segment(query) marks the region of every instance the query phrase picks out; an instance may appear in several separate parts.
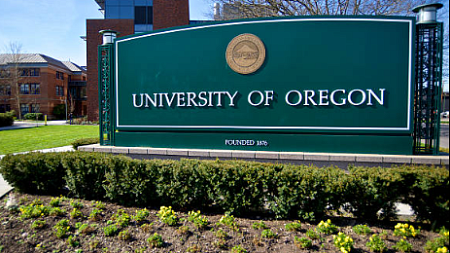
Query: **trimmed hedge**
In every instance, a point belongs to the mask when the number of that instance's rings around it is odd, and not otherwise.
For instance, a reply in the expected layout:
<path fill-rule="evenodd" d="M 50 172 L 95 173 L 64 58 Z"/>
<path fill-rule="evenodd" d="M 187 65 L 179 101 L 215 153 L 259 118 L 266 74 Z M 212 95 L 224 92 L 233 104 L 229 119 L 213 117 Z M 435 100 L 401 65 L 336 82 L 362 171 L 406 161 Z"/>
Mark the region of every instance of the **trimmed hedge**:
<path fill-rule="evenodd" d="M 100 143 L 100 139 L 99 137 L 95 137 L 93 138 L 84 138 L 73 141 L 71 144 L 75 150 L 77 150 L 79 146 L 94 144 Z"/>
<path fill-rule="evenodd" d="M 27 120 L 42 120 L 44 119 L 44 115 L 41 113 L 28 113 L 24 115 L 24 118 Z"/>
<path fill-rule="evenodd" d="M 13 125 L 14 121 L 14 117 L 12 113 L 8 113 L 8 112 L 6 113 L 0 113 L 0 127 L 9 126 Z"/>
<path fill-rule="evenodd" d="M 379 218 L 390 218 L 395 216 L 394 203 L 400 202 L 410 204 L 419 219 L 434 222 L 439 225 L 449 225 L 449 171 L 445 168 L 421 166 L 405 166 L 390 168 L 373 168 L 351 167 L 348 172 L 335 167 L 318 168 L 313 166 L 300 166 L 239 161 L 161 160 L 137 160 L 126 157 L 99 153 L 69 152 L 65 153 L 35 153 L 5 156 L 0 163 L 0 172 L 7 181 L 18 190 L 30 193 L 58 194 L 68 188 L 70 195 L 87 199 L 103 199 L 129 206 L 151 206 L 170 205 L 178 209 L 212 209 L 223 212 L 229 211 L 237 215 L 255 211 L 269 212 L 278 218 L 300 218 L 304 220 L 320 220 L 328 209 L 338 210 L 343 208 L 357 217 L 372 219 Z"/>

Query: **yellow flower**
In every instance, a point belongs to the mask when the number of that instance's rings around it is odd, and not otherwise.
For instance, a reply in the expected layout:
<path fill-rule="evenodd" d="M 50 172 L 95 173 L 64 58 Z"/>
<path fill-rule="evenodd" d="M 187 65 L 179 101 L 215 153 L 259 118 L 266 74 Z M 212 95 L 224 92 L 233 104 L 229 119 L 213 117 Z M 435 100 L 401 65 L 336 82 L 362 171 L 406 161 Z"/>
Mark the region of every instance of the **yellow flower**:
<path fill-rule="evenodd" d="M 445 247 L 438 248 L 436 252 L 437 253 L 448 253 L 448 249 L 444 246 Z"/>

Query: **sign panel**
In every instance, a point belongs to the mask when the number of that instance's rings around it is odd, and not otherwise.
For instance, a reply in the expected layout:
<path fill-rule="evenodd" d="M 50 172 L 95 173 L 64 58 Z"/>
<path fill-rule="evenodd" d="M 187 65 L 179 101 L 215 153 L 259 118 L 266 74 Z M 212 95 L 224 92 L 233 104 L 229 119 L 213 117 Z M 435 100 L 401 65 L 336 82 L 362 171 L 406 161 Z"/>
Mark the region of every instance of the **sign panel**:
<path fill-rule="evenodd" d="M 115 41 L 115 127 L 122 136 L 135 132 L 172 132 L 180 138 L 185 133 L 221 133 L 225 135 L 247 133 L 275 134 L 373 135 L 386 134 L 410 137 L 412 130 L 413 76 L 414 34 L 414 19 L 403 17 L 390 18 L 370 17 L 293 17 L 283 18 L 246 20 L 176 28 L 120 38 Z M 256 146 L 256 140 L 250 140 L 249 145 L 235 145 L 230 136 L 221 138 L 222 149 L 228 146 Z M 279 147 L 271 150 L 283 150 Z"/>

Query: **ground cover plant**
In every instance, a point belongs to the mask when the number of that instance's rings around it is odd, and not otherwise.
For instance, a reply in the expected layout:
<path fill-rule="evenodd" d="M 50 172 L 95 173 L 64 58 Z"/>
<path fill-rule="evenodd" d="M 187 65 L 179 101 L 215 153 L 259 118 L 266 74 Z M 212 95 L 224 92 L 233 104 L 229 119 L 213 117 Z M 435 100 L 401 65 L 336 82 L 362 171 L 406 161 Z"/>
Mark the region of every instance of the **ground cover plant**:
<path fill-rule="evenodd" d="M 251 217 L 239 218 L 230 215 L 217 213 L 199 213 L 193 210 L 187 211 L 175 210 L 168 207 L 153 209 L 149 208 L 127 207 L 103 201 L 76 199 L 42 195 L 34 195 L 15 192 L 0 199 L 0 252 L 147 252 L 294 252 L 417 252 L 440 253 L 448 252 L 449 234 L 447 229 L 429 231 L 430 225 L 408 222 L 403 216 L 402 221 L 366 221 L 340 216 L 331 216 L 318 222 L 301 222 L 301 226 L 295 225 L 295 229 L 285 229 L 290 224 L 300 224 L 298 221 Z M 356 233 L 354 227 L 363 225 L 370 230 L 370 234 Z M 75 204 L 83 215 L 75 217 L 69 215 Z M 164 222 L 166 217 L 177 216 L 177 225 Z M 199 219 L 208 221 L 208 225 L 201 229 L 194 222 Z M 333 235 L 319 227 L 332 227 L 337 229 Z M 317 238 L 310 238 L 307 231 L 320 231 Z M 65 211 L 57 215 L 51 215 L 51 210 L 57 208 Z M 94 210 L 100 210 L 96 220 L 90 218 Z"/>
<path fill-rule="evenodd" d="M 83 138 L 94 138 L 99 136 L 99 130 L 98 126 L 65 125 L 61 125 L 59 126 L 41 126 L 32 128 L 0 131 L 0 155 L 21 152 L 51 148 L 65 146 L 69 145 L 76 140 Z"/>

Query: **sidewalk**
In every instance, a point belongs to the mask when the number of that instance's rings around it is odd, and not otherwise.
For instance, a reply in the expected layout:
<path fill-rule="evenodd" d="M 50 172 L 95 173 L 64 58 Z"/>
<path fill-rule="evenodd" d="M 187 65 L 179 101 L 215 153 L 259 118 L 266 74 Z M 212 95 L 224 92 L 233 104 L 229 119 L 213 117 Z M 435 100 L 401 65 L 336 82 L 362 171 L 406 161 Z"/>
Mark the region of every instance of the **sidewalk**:
<path fill-rule="evenodd" d="M 12 126 L 4 127 L 0 127 L 0 131 L 5 130 L 10 130 L 27 128 L 31 128 L 39 126 L 43 126 L 46 124 L 42 121 L 35 122 L 31 121 L 25 121 L 27 122 L 19 121 L 15 121 L 13 125 Z M 51 121 L 47 121 L 47 125 L 66 125 L 66 121 L 64 120 L 55 120 Z"/>
<path fill-rule="evenodd" d="M 6 194 L 13 189 L 4 179 L 0 173 L 0 198 L 1 198 Z M 71 146 L 64 146 L 62 147 L 52 148 L 40 150 L 30 151 L 33 152 L 41 152 L 45 153 L 50 152 L 60 152 L 73 151 L 73 147 Z M 0 155 L 0 161 L 4 156 L 5 155 Z M 16 153 L 19 154 L 30 153 L 28 152 L 24 152 L 20 153 Z"/>

